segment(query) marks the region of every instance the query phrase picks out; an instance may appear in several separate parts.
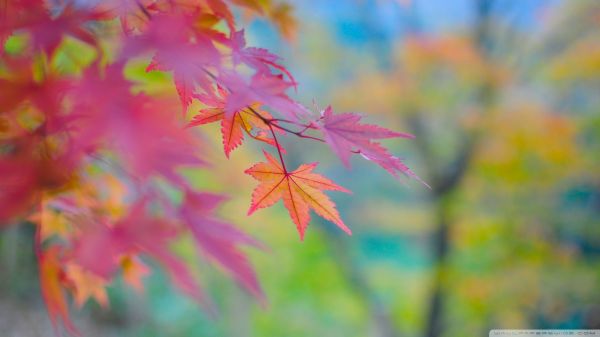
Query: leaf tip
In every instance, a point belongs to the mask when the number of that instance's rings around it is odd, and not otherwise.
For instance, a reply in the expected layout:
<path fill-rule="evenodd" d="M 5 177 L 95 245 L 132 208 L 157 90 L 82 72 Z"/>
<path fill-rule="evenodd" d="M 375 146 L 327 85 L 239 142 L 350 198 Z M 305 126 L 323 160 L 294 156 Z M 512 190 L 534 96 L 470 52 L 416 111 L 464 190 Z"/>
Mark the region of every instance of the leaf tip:
<path fill-rule="evenodd" d="M 352 233 L 351 229 L 344 224 L 344 223 L 341 219 L 337 219 L 335 222 L 335 224 L 347 234 L 351 236 L 352 234 Z"/>

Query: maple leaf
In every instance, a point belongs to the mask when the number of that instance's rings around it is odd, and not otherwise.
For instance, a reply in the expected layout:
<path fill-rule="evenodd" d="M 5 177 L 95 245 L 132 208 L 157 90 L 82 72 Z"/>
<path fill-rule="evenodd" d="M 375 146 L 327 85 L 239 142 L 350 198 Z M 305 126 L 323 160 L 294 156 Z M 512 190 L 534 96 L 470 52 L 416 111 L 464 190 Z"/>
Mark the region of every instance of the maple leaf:
<path fill-rule="evenodd" d="M 230 45 L 232 49 L 233 64 L 244 63 L 253 68 L 259 73 L 270 75 L 270 67 L 274 68 L 284 73 L 295 87 L 296 85 L 296 81 L 289 71 L 283 66 L 276 62 L 280 61 L 280 57 L 271 53 L 267 50 L 263 48 L 250 47 L 246 47 L 246 42 L 244 34 L 244 29 L 236 32 L 232 32 L 230 40 Z"/>
<path fill-rule="evenodd" d="M 185 181 L 177 171 L 177 166 L 200 165 L 201 160 L 196 156 L 198 143 L 189 133 L 182 132 L 175 116 L 171 111 L 172 103 L 141 94 L 133 95 L 129 93 L 129 84 L 122 77 L 122 70 L 120 66 L 113 65 L 107 68 L 103 77 L 93 71 L 86 72 L 76 93 L 75 103 L 81 117 L 77 124 L 77 132 L 72 133 L 77 140 L 77 147 L 96 147 L 108 145 L 119 154 L 130 169 L 140 177 L 148 177 L 155 174 L 160 174 L 171 182 L 180 185 L 186 185 Z M 116 98 L 99 102 L 93 93 L 98 91 L 115 94 Z"/>
<path fill-rule="evenodd" d="M 204 294 L 186 265 L 174 254 L 170 250 L 168 246 L 178 233 L 176 225 L 168 220 L 150 217 L 146 213 L 146 201 L 142 200 L 133 205 L 130 211 L 126 216 L 110 226 L 102 223 L 91 223 L 83 230 L 75 241 L 73 253 L 74 262 L 86 270 L 104 279 L 110 279 L 122 262 L 122 258 L 133 252 L 138 252 L 148 255 L 163 265 L 169 273 L 173 281 L 180 289 L 210 310 L 211 304 Z M 102 259 L 97 258 L 102 255 Z"/>
<path fill-rule="evenodd" d="M 66 77 L 62 77 L 57 73 L 51 70 L 46 75 L 43 79 L 36 79 L 32 65 L 33 59 L 27 56 L 23 57 L 12 57 L 8 56 L 2 58 L 2 66 L 7 68 L 8 71 L 0 73 L 0 113 L 6 113 L 11 114 L 24 102 L 28 101 L 44 115 L 45 123 L 44 121 L 45 134 L 57 132 L 65 129 L 66 117 L 61 115 L 61 106 L 63 99 L 68 92 L 69 87 L 72 85 L 72 81 Z"/>
<path fill-rule="evenodd" d="M 12 160 L 12 158 L 0 158 L 0 174 L 3 178 L 0 181 L 0 225 L 4 224 L 8 225 L 13 218 L 23 213 L 29 209 L 37 198 L 38 193 L 38 189 L 36 177 L 36 167 L 31 165 L 36 163 L 32 160 Z"/>
<path fill-rule="evenodd" d="M 156 3 L 152 0 L 105 0 L 101 1 L 88 1 L 89 5 L 94 6 L 98 12 L 106 13 L 104 14 L 110 18 L 119 18 L 124 35 L 130 35 L 135 32 L 140 32 L 147 24 L 147 18 L 145 14 L 149 14 L 156 10 Z"/>
<path fill-rule="evenodd" d="M 267 2 L 259 0 L 232 0 L 230 1 L 240 6 L 246 7 L 247 8 L 253 10 L 258 13 L 263 13 L 263 5 L 270 3 L 267 0 Z"/>
<path fill-rule="evenodd" d="M 400 172 L 421 181 L 400 159 L 390 154 L 388 150 L 379 143 L 371 140 L 376 139 L 395 138 L 399 137 L 412 139 L 415 136 L 409 134 L 396 132 L 379 126 L 360 123 L 362 116 L 354 113 L 344 113 L 334 114 L 330 105 L 322 113 L 322 117 L 319 121 L 318 125 L 323 134 L 327 143 L 333 151 L 340 159 L 346 167 L 350 167 L 350 156 L 354 153 L 359 153 L 366 159 L 372 161 L 380 166 L 390 173 L 395 176 Z"/>
<path fill-rule="evenodd" d="M 258 103 L 249 107 L 236 111 L 232 116 L 226 116 L 225 109 L 227 95 L 227 91 L 219 87 L 218 90 L 219 96 L 213 95 L 209 97 L 209 95 L 202 95 L 198 96 L 203 102 L 210 105 L 211 108 L 201 109 L 199 114 L 193 117 L 187 127 L 190 127 L 221 121 L 221 125 L 222 141 L 224 148 L 225 155 L 229 158 L 229 153 L 243 143 L 244 136 L 244 132 L 253 138 L 270 144 L 274 144 L 268 139 L 260 136 L 252 134 L 253 130 L 261 130 L 265 131 L 269 129 L 263 119 L 269 119 L 273 117 L 265 111 L 260 111 Z M 256 115 L 259 113 L 262 118 Z"/>
<path fill-rule="evenodd" d="M 294 18 L 293 7 L 289 3 L 283 2 L 273 6 L 269 11 L 268 16 L 279 30 L 285 39 L 292 41 L 296 38 L 298 27 L 298 23 L 295 17 Z"/>
<path fill-rule="evenodd" d="M 121 267 L 123 271 L 123 279 L 137 291 L 141 293 L 143 291 L 143 287 L 142 278 L 148 275 L 150 272 L 149 268 L 137 257 L 130 255 L 126 255 L 120 260 Z"/>
<path fill-rule="evenodd" d="M 248 212 L 249 215 L 259 209 L 271 206 L 281 199 L 297 227 L 301 240 L 303 240 L 305 231 L 310 220 L 309 210 L 312 208 L 318 215 L 334 223 L 347 233 L 351 235 L 351 231 L 341 219 L 335 205 L 322 191 L 327 190 L 339 191 L 350 193 L 350 191 L 334 183 L 330 180 L 318 174 L 312 172 L 318 163 L 300 165 L 295 171 L 289 172 L 274 158 L 269 153 L 263 152 L 268 162 L 261 162 L 244 171 L 260 182 L 253 192 L 251 206 Z"/>
<path fill-rule="evenodd" d="M 69 231 L 69 225 L 67 220 L 64 215 L 51 209 L 47 207 L 45 202 L 42 202 L 42 209 L 41 214 L 36 212 L 35 216 L 39 219 L 34 218 L 30 220 L 40 224 L 41 239 L 44 240 L 54 235 L 61 237 L 66 238 Z"/>
<path fill-rule="evenodd" d="M 298 26 L 298 22 L 294 14 L 294 7 L 287 2 L 275 2 L 268 0 L 231 0 L 231 2 L 244 7 L 248 9 L 244 13 L 245 17 L 251 18 L 255 15 L 259 15 L 263 16 L 272 23 L 286 40 L 293 42 L 296 38 Z"/>
<path fill-rule="evenodd" d="M 221 0 L 206 0 L 206 2 L 215 15 L 225 20 L 230 30 L 233 31 L 235 30 L 234 17 L 226 3 Z"/>
<path fill-rule="evenodd" d="M 251 77 L 249 84 L 246 79 L 239 74 L 228 72 L 222 72 L 219 78 L 220 82 L 230 91 L 229 97 L 226 101 L 225 110 L 226 115 L 231 115 L 235 112 L 258 102 L 275 110 L 287 117 L 294 120 L 299 120 L 301 117 L 310 115 L 310 111 L 289 97 L 285 91 L 296 84 L 285 80 L 282 74 L 275 75 L 260 72 Z"/>
<path fill-rule="evenodd" d="M 360 155 L 366 159 L 375 163 L 387 171 L 394 176 L 397 177 L 399 172 L 418 181 L 430 189 L 431 187 L 411 170 L 407 165 L 403 163 L 401 159 L 393 155 L 384 147 L 378 143 L 372 143 L 367 147 L 365 147 L 360 150 Z"/>
<path fill-rule="evenodd" d="M 153 16 L 152 20 L 143 34 L 128 38 L 120 55 L 123 60 L 151 51 L 156 51 L 151 63 L 147 66 L 146 71 L 171 71 L 173 75 L 173 80 L 181 101 L 184 114 L 192 101 L 195 87 L 199 86 L 208 91 L 212 82 L 204 67 L 220 67 L 221 56 L 214 44 L 212 38 L 219 38 L 214 34 L 214 30 L 206 29 L 201 25 L 199 29 L 195 29 L 196 24 L 201 17 L 181 14 L 164 14 Z"/>
<path fill-rule="evenodd" d="M 66 267 L 66 273 L 68 278 L 74 286 L 75 292 L 75 302 L 78 307 L 81 308 L 88 298 L 93 298 L 104 308 L 108 308 L 108 298 L 105 287 L 108 285 L 108 282 L 102 278 L 84 269 L 80 266 L 70 262 Z"/>
<path fill-rule="evenodd" d="M 203 70 L 202 66 L 211 65 L 216 65 L 218 58 L 216 49 L 211 44 L 207 43 L 203 45 L 193 44 L 178 45 L 175 49 L 163 49 L 158 51 L 152 61 L 145 70 L 152 71 L 156 70 L 163 71 L 172 71 L 175 86 L 185 112 L 192 101 L 196 84 L 204 88 L 208 88 L 211 82 L 209 77 Z"/>
<path fill-rule="evenodd" d="M 8 8 L 2 8 L 2 14 L 9 13 L 13 15 L 0 15 L 3 21 L 0 25 L 0 37 L 8 35 L 14 31 L 23 29 L 30 33 L 33 46 L 44 50 L 52 54 L 56 49 L 66 34 L 96 47 L 97 45 L 96 37 L 91 32 L 84 28 L 86 24 L 92 21 L 108 19 L 103 13 L 76 8 L 71 5 L 66 5 L 58 11 L 54 8 L 47 8 L 45 1 L 39 0 L 27 0 L 25 1 L 10 1 L 6 4 L 2 3 L 1 7 L 8 6 Z"/>
<path fill-rule="evenodd" d="M 259 248 L 264 248 L 260 243 L 240 231 L 233 226 L 216 218 L 213 211 L 226 199 L 222 196 L 209 193 L 199 193 L 187 190 L 181 213 L 197 242 L 202 253 L 223 267 L 234 276 L 234 278 L 254 295 L 264 302 L 265 297 L 251 265 L 243 252 L 239 249 L 241 245 L 247 245 Z"/>
<path fill-rule="evenodd" d="M 70 153 L 64 154 L 53 154 L 52 158 L 39 155 L 39 149 L 47 145 L 41 138 L 27 137 L 18 137 L 5 141 L 0 139 L 0 148 L 9 149 L 6 153 L 0 153 L 0 176 L 4 177 L 0 181 L 0 224 L 30 209 L 41 196 L 40 192 L 45 189 L 52 190 L 56 189 L 71 181 L 79 158 Z"/>
<path fill-rule="evenodd" d="M 63 286 L 61 280 L 65 274 L 62 268 L 62 264 L 59 257 L 59 247 L 52 247 L 39 256 L 40 287 L 48 312 L 51 322 L 58 337 L 58 326 L 60 320 L 69 333 L 73 335 L 80 335 L 70 319 L 68 305 L 65 296 Z"/>

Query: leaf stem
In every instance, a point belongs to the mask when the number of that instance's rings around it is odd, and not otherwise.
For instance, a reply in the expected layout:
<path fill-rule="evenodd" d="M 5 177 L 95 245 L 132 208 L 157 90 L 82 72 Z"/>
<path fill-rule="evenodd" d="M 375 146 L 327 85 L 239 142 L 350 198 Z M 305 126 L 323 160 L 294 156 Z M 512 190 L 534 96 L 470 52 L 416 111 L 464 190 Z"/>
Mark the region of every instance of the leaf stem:
<path fill-rule="evenodd" d="M 275 133 L 271 124 L 268 124 L 270 130 L 273 137 L 274 142 L 281 162 L 284 173 L 287 175 L 288 173 L 283 156 L 282 154 L 280 145 L 278 141 Z"/>
<path fill-rule="evenodd" d="M 146 17 L 150 20 L 152 19 L 152 15 L 151 15 L 143 4 L 138 0 L 136 2 L 136 3 L 138 7 Z"/>
<path fill-rule="evenodd" d="M 308 129 L 316 129 L 317 127 L 311 122 L 304 124 L 285 119 L 275 118 L 267 118 L 262 115 L 251 106 L 245 107 L 254 114 L 258 118 L 269 127 L 271 133 L 276 147 L 283 170 L 288 174 L 281 150 L 281 146 L 277 138 L 273 127 L 277 128 L 283 131 L 301 138 L 310 139 L 321 142 L 325 142 L 324 139 L 304 134 Z M 304 127 L 299 131 L 295 131 L 281 125 L 278 123 L 286 123 Z M 202 71 L 219 84 L 219 80 L 215 74 L 203 67 Z M 229 87 L 224 86 L 229 92 L 233 92 Z"/>
<path fill-rule="evenodd" d="M 268 119 L 264 119 L 265 123 L 270 124 L 271 124 L 279 129 L 299 137 L 302 138 L 310 139 L 322 142 L 326 142 L 325 141 L 324 139 L 312 136 L 306 135 L 303 133 L 309 129 L 313 129 L 312 125 L 309 124 L 308 126 L 304 125 L 306 127 L 305 128 L 299 131 L 294 131 L 282 126 L 278 124 L 272 120 Z"/>
<path fill-rule="evenodd" d="M 277 118 L 266 118 L 259 113 L 252 107 L 248 106 L 247 108 L 256 116 L 267 125 L 275 127 L 281 130 L 299 137 L 302 138 L 310 139 L 322 142 L 326 141 L 317 137 L 310 136 L 303 134 L 309 129 L 316 129 L 316 128 L 311 121 L 307 124 L 303 124 L 299 123 L 289 120 Z M 283 126 L 279 125 L 278 122 L 292 124 L 304 127 L 301 131 L 295 131 Z M 216 82 L 220 84 L 217 76 L 205 68 L 202 68 L 203 71 Z M 232 90 L 226 86 L 224 86 L 230 93 Z"/>

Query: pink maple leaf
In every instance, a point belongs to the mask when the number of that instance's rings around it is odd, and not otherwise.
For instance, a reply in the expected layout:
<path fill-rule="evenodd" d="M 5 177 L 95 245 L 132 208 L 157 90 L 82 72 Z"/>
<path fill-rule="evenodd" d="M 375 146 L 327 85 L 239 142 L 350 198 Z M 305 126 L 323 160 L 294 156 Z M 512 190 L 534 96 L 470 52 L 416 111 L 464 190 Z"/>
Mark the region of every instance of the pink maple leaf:
<path fill-rule="evenodd" d="M 271 67 L 280 71 L 286 75 L 294 87 L 296 87 L 296 81 L 289 71 L 277 62 L 280 61 L 280 57 L 263 48 L 246 47 L 246 42 L 244 34 L 244 29 L 236 32 L 232 32 L 230 40 L 230 44 L 232 51 L 232 56 L 234 64 L 243 63 L 256 70 L 260 74 L 265 74 L 269 75 L 271 71 Z"/>
<path fill-rule="evenodd" d="M 195 87 L 197 86 L 209 91 L 212 81 L 206 69 L 210 67 L 219 68 L 221 56 L 211 39 L 212 36 L 193 30 L 194 24 L 194 16 L 179 14 L 159 15 L 154 16 L 146 31 L 138 36 L 131 37 L 125 41 L 122 55 L 123 59 L 150 51 L 155 51 L 154 57 L 145 71 L 172 71 L 175 85 L 185 112 L 192 101 Z"/>
<path fill-rule="evenodd" d="M 260 243 L 237 229 L 232 225 L 216 218 L 213 214 L 215 209 L 226 199 L 222 196 L 210 193 L 198 193 L 187 189 L 184 204 L 180 213 L 193 234 L 203 254 L 223 267 L 242 285 L 258 298 L 264 301 L 265 297 L 253 269 L 244 253 L 238 248 L 242 245 L 248 245 L 260 248 L 264 248 Z"/>
<path fill-rule="evenodd" d="M 406 175 L 420 180 L 400 159 L 390 154 L 388 150 L 379 143 L 372 140 L 376 139 L 397 138 L 415 138 L 410 134 L 396 132 L 379 126 L 360 123 L 363 116 L 353 113 L 344 113 L 334 114 L 330 105 L 322 113 L 322 117 L 319 121 L 318 125 L 323 134 L 327 143 L 344 164 L 345 166 L 350 167 L 350 156 L 353 154 L 360 154 L 366 159 L 374 162 L 396 177 L 399 172 Z"/>
<path fill-rule="evenodd" d="M 229 89 L 231 93 L 228 97 L 225 106 L 225 114 L 229 117 L 236 112 L 257 102 L 261 102 L 264 106 L 268 106 L 290 119 L 297 120 L 301 117 L 309 114 L 308 110 L 300 104 L 289 97 L 285 92 L 295 84 L 285 80 L 282 75 L 277 75 L 258 73 L 252 77 L 249 84 L 241 75 L 235 73 L 222 73 L 220 79 L 224 86 Z"/>

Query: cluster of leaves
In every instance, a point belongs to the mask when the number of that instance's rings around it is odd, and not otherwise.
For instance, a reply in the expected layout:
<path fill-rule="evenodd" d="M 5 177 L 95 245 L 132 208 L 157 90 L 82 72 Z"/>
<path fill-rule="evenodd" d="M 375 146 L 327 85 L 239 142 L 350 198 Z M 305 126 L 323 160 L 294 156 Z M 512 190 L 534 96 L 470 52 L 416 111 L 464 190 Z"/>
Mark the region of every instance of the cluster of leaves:
<path fill-rule="evenodd" d="M 262 246 L 214 213 L 225 197 L 191 188 L 181 169 L 205 167 L 201 144 L 194 127 L 220 121 L 225 156 L 242 144 L 245 135 L 277 153 L 275 157 L 264 151 L 266 159 L 245 171 L 260 183 L 253 193 L 249 214 L 282 200 L 302 238 L 310 220 L 310 209 L 350 233 L 325 190 L 348 191 L 313 171 L 317 164 L 305 164 L 294 170 L 287 169 L 278 137 L 289 136 L 327 143 L 347 167 L 351 154 L 359 154 L 395 175 L 416 176 L 375 139 L 411 136 L 360 122 L 362 117 L 353 113 L 335 114 L 330 107 L 316 114 L 289 97 L 286 91 L 297 84 L 292 76 L 280 63 L 280 58 L 264 49 L 246 46 L 244 30 L 237 30 L 231 7 L 269 17 L 289 36 L 292 24 L 287 7 L 257 0 L 134 0 L 78 1 L 8 0 L 0 2 L 0 170 L 0 222 L 7 224 L 25 220 L 36 224 L 38 230 L 34 245 L 38 257 L 42 292 L 55 328 L 62 324 L 70 333 L 77 333 L 69 318 L 66 294 L 71 294 L 79 306 L 91 297 L 106 306 L 105 288 L 117 274 L 137 289 L 142 289 L 141 278 L 149 272 L 139 256 L 149 257 L 161 263 L 181 290 L 209 308 L 211 304 L 184 263 L 168 248 L 182 234 L 191 233 L 202 256 L 221 266 L 254 295 L 262 299 L 263 292 L 241 246 Z M 155 95 L 135 89 L 135 83 L 125 75 L 129 64 L 146 61 L 148 72 L 158 71 L 171 74 L 178 97 Z M 204 107 L 189 120 L 187 115 L 194 100 Z M 87 47 L 93 56 L 84 59 L 76 54 Z"/>

